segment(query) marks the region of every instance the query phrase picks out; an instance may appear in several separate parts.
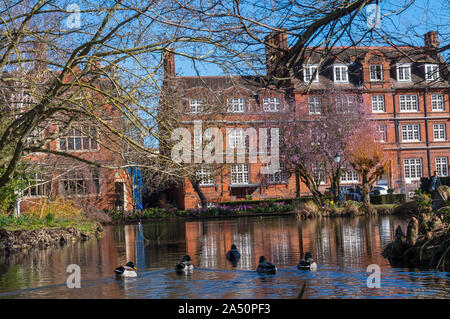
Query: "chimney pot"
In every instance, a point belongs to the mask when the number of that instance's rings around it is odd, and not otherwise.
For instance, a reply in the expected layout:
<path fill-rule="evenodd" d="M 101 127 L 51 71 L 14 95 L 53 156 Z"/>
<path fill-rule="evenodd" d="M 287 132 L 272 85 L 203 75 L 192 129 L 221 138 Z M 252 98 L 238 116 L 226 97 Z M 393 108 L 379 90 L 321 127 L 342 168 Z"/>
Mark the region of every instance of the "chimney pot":
<path fill-rule="evenodd" d="M 437 48 L 439 47 L 438 36 L 437 31 L 428 31 L 424 36 L 424 38 L 425 46 L 431 48 Z"/>
<path fill-rule="evenodd" d="M 287 44 L 287 34 L 285 29 L 282 29 L 282 31 L 275 31 L 271 33 L 265 37 L 266 63 L 266 69 L 267 75 L 283 76 L 286 71 L 285 67 L 280 67 L 278 64 L 284 54 L 283 50 L 284 51 L 288 49 Z"/>

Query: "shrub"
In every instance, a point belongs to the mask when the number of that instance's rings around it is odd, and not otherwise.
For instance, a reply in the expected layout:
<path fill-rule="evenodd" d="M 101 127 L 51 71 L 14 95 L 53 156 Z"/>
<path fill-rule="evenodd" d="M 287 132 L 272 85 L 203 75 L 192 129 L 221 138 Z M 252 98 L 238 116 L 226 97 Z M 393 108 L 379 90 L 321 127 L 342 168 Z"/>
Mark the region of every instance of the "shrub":
<path fill-rule="evenodd" d="M 359 203 L 349 200 L 344 203 L 344 212 L 343 210 L 344 215 L 355 216 L 359 214 Z"/>
<path fill-rule="evenodd" d="M 47 219 L 48 214 L 54 216 L 48 218 L 52 220 L 57 219 L 82 219 L 83 215 L 82 211 L 75 206 L 74 202 L 70 200 L 66 200 L 58 197 L 53 201 L 48 201 L 46 197 L 39 201 L 37 205 L 31 210 L 27 213 L 31 216 L 40 219 Z"/>
<path fill-rule="evenodd" d="M 388 188 L 387 191 L 388 194 L 393 194 L 394 193 L 394 189 L 392 188 Z"/>
<path fill-rule="evenodd" d="M 405 194 L 387 194 L 385 195 L 372 195 L 370 196 L 370 200 L 371 204 L 379 205 L 380 204 L 392 204 L 405 202 L 406 198 Z"/>

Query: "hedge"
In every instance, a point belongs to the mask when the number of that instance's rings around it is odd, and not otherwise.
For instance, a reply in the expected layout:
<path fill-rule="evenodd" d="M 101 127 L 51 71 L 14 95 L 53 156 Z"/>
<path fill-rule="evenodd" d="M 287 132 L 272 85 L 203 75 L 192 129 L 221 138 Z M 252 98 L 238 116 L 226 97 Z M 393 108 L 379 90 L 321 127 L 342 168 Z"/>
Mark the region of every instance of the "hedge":
<path fill-rule="evenodd" d="M 375 205 L 382 204 L 391 204 L 403 202 L 407 199 L 406 198 L 405 194 L 387 194 L 385 195 L 371 195 L 370 198 L 370 203 Z"/>
<path fill-rule="evenodd" d="M 259 206 L 266 203 L 269 205 L 272 205 L 277 202 L 283 202 L 286 204 L 292 204 L 296 202 L 302 202 L 310 200 L 312 200 L 312 196 L 304 196 L 300 198 L 285 198 L 287 199 L 280 198 L 276 199 L 256 200 L 241 200 L 233 201 L 219 202 L 220 207 L 221 206 L 231 206 L 248 205 L 252 205 Z"/>

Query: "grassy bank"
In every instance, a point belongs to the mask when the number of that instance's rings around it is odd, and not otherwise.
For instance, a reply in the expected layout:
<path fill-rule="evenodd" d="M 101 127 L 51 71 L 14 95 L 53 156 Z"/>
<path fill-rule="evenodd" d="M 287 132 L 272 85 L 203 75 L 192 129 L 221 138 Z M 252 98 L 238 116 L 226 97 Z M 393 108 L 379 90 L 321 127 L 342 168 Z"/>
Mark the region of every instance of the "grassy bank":
<path fill-rule="evenodd" d="M 16 217 L 0 215 L 0 228 L 3 228 L 9 231 L 26 230 L 30 231 L 40 229 L 49 229 L 68 228 L 73 227 L 84 233 L 93 233 L 97 227 L 97 223 L 86 219 L 80 218 L 56 218 L 51 215 L 48 215 L 44 218 L 40 218 L 26 214 L 24 214 L 16 218 Z"/>

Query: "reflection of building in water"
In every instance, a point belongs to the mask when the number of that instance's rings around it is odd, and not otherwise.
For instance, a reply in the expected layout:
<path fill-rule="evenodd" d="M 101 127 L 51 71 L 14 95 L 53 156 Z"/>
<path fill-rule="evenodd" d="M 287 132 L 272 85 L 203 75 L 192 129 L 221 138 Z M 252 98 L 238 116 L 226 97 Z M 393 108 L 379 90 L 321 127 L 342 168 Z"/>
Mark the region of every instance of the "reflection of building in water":
<path fill-rule="evenodd" d="M 125 240 L 126 260 L 135 262 L 136 260 L 136 256 L 135 251 L 136 247 L 135 236 L 135 226 L 133 225 L 126 225 L 124 226 Z"/>
<path fill-rule="evenodd" d="M 244 233 L 246 234 L 233 234 L 233 242 L 238 248 L 241 254 L 241 257 L 239 261 L 240 265 L 240 267 L 245 268 L 252 268 L 253 266 L 253 249 L 252 238 L 250 234 L 248 233 Z"/>
<path fill-rule="evenodd" d="M 364 255 L 364 233 L 359 225 L 343 225 L 343 241 L 342 239 L 344 257 L 347 265 L 351 265 L 352 261 L 356 261 L 360 257 Z"/>
<path fill-rule="evenodd" d="M 330 235 L 328 230 L 326 227 L 322 227 L 318 233 L 316 234 L 317 238 L 317 240 L 316 259 L 323 259 L 327 257 L 331 254 L 330 247 Z"/>
<path fill-rule="evenodd" d="M 391 242 L 391 226 L 390 219 L 388 218 L 382 218 L 380 224 L 380 240 L 383 247 L 389 243 Z"/>

